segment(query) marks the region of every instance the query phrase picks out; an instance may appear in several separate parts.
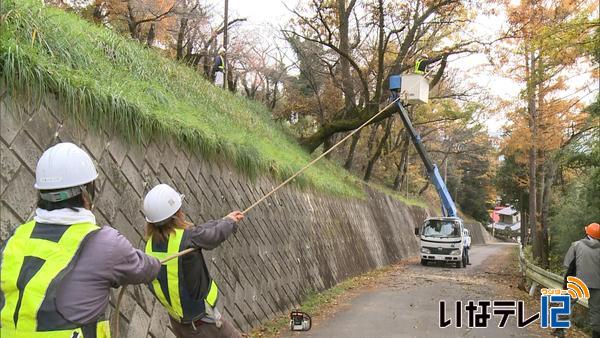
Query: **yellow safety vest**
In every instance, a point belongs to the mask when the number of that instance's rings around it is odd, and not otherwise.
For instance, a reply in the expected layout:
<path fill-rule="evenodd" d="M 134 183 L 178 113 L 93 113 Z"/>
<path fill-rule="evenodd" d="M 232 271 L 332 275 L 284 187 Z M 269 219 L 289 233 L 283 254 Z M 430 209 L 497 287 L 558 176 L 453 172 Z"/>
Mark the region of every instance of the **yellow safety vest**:
<path fill-rule="evenodd" d="M 100 229 L 97 225 L 90 223 L 67 225 L 38 224 L 34 220 L 19 226 L 8 240 L 1 253 L 0 270 L 0 291 L 4 296 L 4 302 L 0 302 L 0 337 L 6 338 L 89 337 L 106 338 L 110 337 L 109 323 L 105 320 L 81 327 L 64 319 L 57 311 L 55 301 L 57 286 L 70 269 L 70 263 L 76 255 L 83 240 L 91 233 Z"/>
<path fill-rule="evenodd" d="M 223 58 L 224 57 L 220 55 L 218 56 L 220 59 L 220 65 L 218 67 L 219 71 L 224 71 L 224 63 L 225 63 Z"/>
<path fill-rule="evenodd" d="M 420 70 L 420 68 L 421 62 L 425 60 L 420 58 L 416 61 L 415 66 L 414 74 L 424 74 L 426 73 L 422 70 Z"/>
<path fill-rule="evenodd" d="M 204 299 L 197 300 L 192 297 L 185 286 L 184 277 L 182 269 L 182 256 L 162 264 L 158 277 L 149 286 L 150 290 L 167 310 L 171 317 L 180 322 L 187 323 L 202 318 L 206 313 L 206 304 L 214 308 L 218 298 L 218 288 L 215 282 L 211 279 Z M 170 234 L 165 250 L 160 251 L 157 247 L 153 247 L 153 243 L 152 236 L 148 239 L 145 250 L 147 254 L 162 260 L 185 249 L 182 245 L 184 237 L 187 235 L 184 229 L 175 229 L 175 232 Z"/>

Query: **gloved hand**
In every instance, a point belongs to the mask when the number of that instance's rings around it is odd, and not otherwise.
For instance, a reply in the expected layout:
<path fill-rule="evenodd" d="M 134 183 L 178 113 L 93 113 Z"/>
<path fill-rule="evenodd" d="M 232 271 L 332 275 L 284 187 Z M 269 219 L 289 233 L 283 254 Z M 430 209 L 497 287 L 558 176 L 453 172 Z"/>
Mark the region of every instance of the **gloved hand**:
<path fill-rule="evenodd" d="M 228 214 L 225 218 L 229 218 L 230 219 L 237 223 L 238 222 L 242 220 L 245 216 L 244 215 L 241 211 L 237 210 L 239 211 L 234 211 Z"/>

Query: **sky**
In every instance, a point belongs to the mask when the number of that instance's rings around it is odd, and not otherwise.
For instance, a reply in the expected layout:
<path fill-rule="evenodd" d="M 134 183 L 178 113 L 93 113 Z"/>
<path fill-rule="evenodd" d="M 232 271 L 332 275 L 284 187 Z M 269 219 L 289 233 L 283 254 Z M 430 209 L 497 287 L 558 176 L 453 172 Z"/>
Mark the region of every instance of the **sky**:
<path fill-rule="evenodd" d="M 246 29 L 255 29 L 266 39 L 276 39 L 271 35 L 279 27 L 286 23 L 292 16 L 288 8 L 295 8 L 300 0 L 229 0 L 229 18 L 245 17 L 249 20 L 243 24 Z M 502 76 L 494 72 L 486 55 L 480 53 L 461 57 L 449 58 L 449 68 L 454 68 L 468 75 L 469 80 L 484 88 L 493 95 L 505 100 L 517 99 L 522 86 L 510 79 Z M 493 36 L 506 25 L 504 15 L 494 17 L 486 17 L 480 16 L 475 22 L 475 29 L 478 34 Z M 506 119 L 500 111 L 488 117 L 485 123 L 491 136 L 499 136 Z M 224 0 L 206 0 L 214 6 L 215 12 L 219 12 L 217 8 L 223 8 Z M 519 0 L 510 0 L 514 4 L 518 4 Z M 581 78 L 573 80 L 578 82 Z"/>
<path fill-rule="evenodd" d="M 286 7 L 295 8 L 299 0 L 289 0 L 285 1 L 277 0 L 229 0 L 229 15 L 231 18 L 240 17 L 244 17 L 248 19 L 248 22 L 244 25 L 258 26 L 262 26 L 271 24 L 276 26 L 279 24 L 287 22 L 291 17 L 290 13 Z M 207 2 L 214 5 L 215 9 L 219 7 L 223 8 L 224 0 L 207 0 Z"/>

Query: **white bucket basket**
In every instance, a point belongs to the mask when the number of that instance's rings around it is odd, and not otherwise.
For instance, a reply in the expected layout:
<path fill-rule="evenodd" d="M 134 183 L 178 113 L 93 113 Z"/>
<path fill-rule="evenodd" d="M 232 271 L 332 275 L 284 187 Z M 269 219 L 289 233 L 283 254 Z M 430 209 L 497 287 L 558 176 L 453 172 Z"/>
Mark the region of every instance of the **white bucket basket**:
<path fill-rule="evenodd" d="M 423 75 L 419 74 L 403 74 L 401 82 L 401 96 L 407 103 L 414 104 L 423 104 L 428 102 L 429 92 L 429 82 Z"/>

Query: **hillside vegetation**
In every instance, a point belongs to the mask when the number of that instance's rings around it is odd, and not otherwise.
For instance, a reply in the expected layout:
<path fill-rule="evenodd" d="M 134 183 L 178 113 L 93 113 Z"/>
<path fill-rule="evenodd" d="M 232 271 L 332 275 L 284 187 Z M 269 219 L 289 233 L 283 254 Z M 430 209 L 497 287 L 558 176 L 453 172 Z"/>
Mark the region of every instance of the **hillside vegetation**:
<path fill-rule="evenodd" d="M 71 13 L 41 5 L 38 1 L 10 0 L 1 3 L 2 28 L 0 35 L 0 75 L 13 96 L 36 103 L 48 92 L 54 93 L 66 107 L 66 112 L 94 128 L 112 128 L 134 143 L 153 139 L 159 142 L 166 136 L 174 137 L 180 144 L 209 159 L 227 161 L 240 171 L 252 178 L 266 173 L 279 180 L 286 178 L 311 160 L 311 155 L 302 149 L 281 125 L 277 124 L 263 105 L 215 87 L 187 66 L 163 57 L 157 52 L 111 31 L 88 22 Z M 299 186 L 310 186 L 339 196 L 364 197 L 359 181 L 331 161 L 323 160 L 294 181 Z"/>
<path fill-rule="evenodd" d="M 183 145 L 208 158 L 220 158 L 231 162 L 238 169 L 251 177 L 267 172 L 278 179 L 286 178 L 310 160 L 310 155 L 298 146 L 282 128 L 271 120 L 269 112 L 262 105 L 215 87 L 185 65 L 179 64 L 110 31 L 87 22 L 75 15 L 53 8 L 40 6 L 39 1 L 11 0 L 2 3 L 2 30 L 0 38 L 0 69 L 4 80 L 13 94 L 33 100 L 39 99 L 48 91 L 57 94 L 69 113 L 95 127 L 108 125 L 133 141 L 147 140 L 154 136 L 172 136 Z M 361 192 L 354 180 L 340 168 L 329 162 L 324 161 L 309 170 L 297 183 L 344 195 L 359 196 Z"/>

